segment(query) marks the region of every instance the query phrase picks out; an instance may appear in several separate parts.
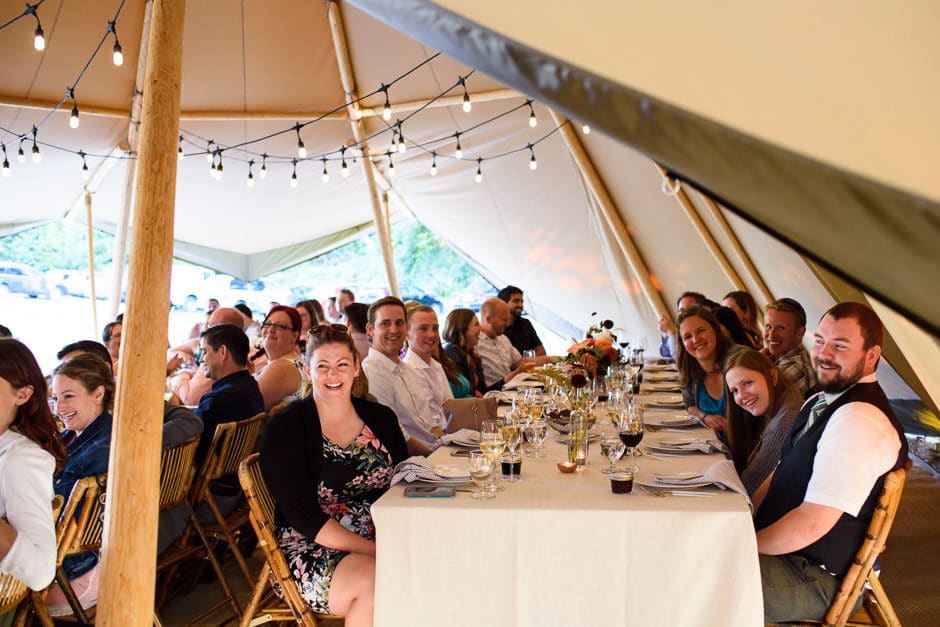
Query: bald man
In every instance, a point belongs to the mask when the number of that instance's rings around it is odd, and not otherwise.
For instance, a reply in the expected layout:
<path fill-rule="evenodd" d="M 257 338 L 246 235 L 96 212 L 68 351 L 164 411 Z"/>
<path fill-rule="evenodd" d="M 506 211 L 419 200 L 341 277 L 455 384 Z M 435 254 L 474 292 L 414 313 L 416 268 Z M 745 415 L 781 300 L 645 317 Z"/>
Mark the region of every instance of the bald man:
<path fill-rule="evenodd" d="M 510 322 L 509 304 L 498 298 L 485 300 L 480 309 L 480 321 L 481 331 L 476 349 L 482 365 L 486 386 L 490 387 L 498 383 L 507 383 L 524 370 L 526 363 L 519 352 L 505 335 L 504 331 Z M 539 356 L 532 359 L 536 366 L 556 360 L 554 356 Z"/>
<path fill-rule="evenodd" d="M 203 395 L 211 389 L 212 382 L 196 361 L 196 356 L 199 346 L 199 337 L 169 350 L 170 358 L 177 357 L 184 363 L 195 366 L 195 370 L 184 370 L 170 380 L 170 388 L 180 399 L 184 405 L 198 405 Z M 245 318 L 236 308 L 216 308 L 208 317 L 207 328 L 221 324 L 229 324 L 244 328 L 245 324 Z"/>

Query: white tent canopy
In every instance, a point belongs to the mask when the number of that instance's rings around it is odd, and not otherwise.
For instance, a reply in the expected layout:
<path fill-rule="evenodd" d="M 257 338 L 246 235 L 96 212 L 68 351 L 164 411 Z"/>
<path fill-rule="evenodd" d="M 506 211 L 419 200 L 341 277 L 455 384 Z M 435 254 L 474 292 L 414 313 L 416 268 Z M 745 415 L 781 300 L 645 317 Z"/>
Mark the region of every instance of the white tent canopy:
<path fill-rule="evenodd" d="M 347 50 L 355 91 L 364 99 L 363 131 L 372 155 L 385 155 L 398 118 L 410 150 L 393 156 L 395 177 L 386 156 L 376 159 L 378 185 L 388 190 L 392 211 L 410 211 L 498 285 L 512 283 L 525 288 L 530 314 L 563 335 L 588 326 L 595 311 L 624 325 L 629 335 L 657 338 L 656 319 L 687 288 L 719 298 L 732 288 L 800 300 L 814 320 L 838 297 L 862 297 L 845 278 L 919 323 L 920 329 L 886 308 L 881 310 L 899 346 L 888 359 L 925 398 L 938 399 L 938 350 L 934 334 L 940 326 L 940 307 L 930 288 L 938 282 L 939 183 L 932 175 L 940 154 L 940 130 L 932 105 L 940 95 L 937 48 L 929 28 L 938 18 L 934 3 L 918 2 L 900 14 L 888 7 L 791 3 L 785 7 L 640 5 L 606 2 L 574 15 L 571 3 L 358 0 L 339 2 L 188 2 L 184 40 L 181 131 L 186 158 L 179 164 L 175 225 L 176 256 L 246 279 L 256 278 L 329 250 L 373 226 L 373 200 L 347 113 L 339 50 Z M 0 31 L 0 48 L 6 68 L 0 82 L 0 138 L 12 163 L 11 177 L 1 179 L 0 234 L 59 218 L 83 202 L 80 149 L 92 171 L 94 225 L 114 232 L 123 223 L 135 96 L 143 75 L 136 67 L 149 9 L 145 0 L 126 0 L 115 22 L 127 62 L 112 66 L 109 37 L 74 90 L 82 125 L 69 129 L 70 100 L 42 123 L 76 79 L 121 5 L 118 0 L 90 4 L 45 0 L 38 9 L 48 44 L 42 53 L 31 48 L 34 18 L 26 17 Z M 594 128 L 590 135 L 575 134 L 597 176 L 573 156 L 548 107 Z M 662 177 L 651 157 L 679 180 L 693 212 L 701 217 L 705 239 L 675 198 L 662 193 Z M 223 151 L 224 179 L 213 181 L 205 158 L 209 140 Z M 43 159 L 40 166 L 15 160 L 20 137 L 29 157 L 34 124 Z M 297 122 L 309 157 L 297 163 L 299 187 L 288 186 L 297 148 Z M 330 8 L 342 14 L 344 40 L 337 40 L 329 19 Z M 462 112 L 458 77 L 465 77 L 473 108 Z M 19 15 L 23 5 L 4 1 L 0 23 Z M 395 112 L 387 123 L 380 115 L 384 100 L 383 83 Z M 438 175 L 430 176 L 431 151 L 437 152 Z M 452 158 L 458 130 L 464 157 Z M 539 125 L 528 126 L 530 97 Z M 342 155 L 348 159 L 350 177 L 340 176 Z M 331 181 L 320 182 L 324 155 Z M 257 185 L 247 188 L 248 160 Z M 734 210 L 718 208 L 697 189 Z M 534 151 L 538 170 L 528 169 Z"/>

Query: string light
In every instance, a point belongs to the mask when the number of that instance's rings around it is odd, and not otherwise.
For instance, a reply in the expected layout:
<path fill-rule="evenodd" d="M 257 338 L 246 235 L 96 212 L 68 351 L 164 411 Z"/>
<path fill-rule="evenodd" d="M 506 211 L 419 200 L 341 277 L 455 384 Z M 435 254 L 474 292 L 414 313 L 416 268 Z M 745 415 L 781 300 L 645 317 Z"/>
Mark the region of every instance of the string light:
<path fill-rule="evenodd" d="M 248 172 L 247 179 L 246 183 L 249 188 L 254 187 L 255 181 L 252 171 L 255 161 L 253 160 L 249 160 L 248 167 Z"/>
<path fill-rule="evenodd" d="M 393 129 L 390 145 L 388 151 L 393 153 L 398 152 L 398 136 L 397 127 Z"/>
<path fill-rule="evenodd" d="M 293 158 L 292 163 L 292 174 L 290 180 L 290 188 L 298 188 L 299 182 L 297 172 L 297 160 Z"/>
<path fill-rule="evenodd" d="M 436 176 L 438 170 L 436 162 L 436 152 L 432 151 L 432 162 L 430 170 L 430 175 L 432 176 Z"/>
<path fill-rule="evenodd" d="M 586 135 L 590 134 L 591 130 L 589 125 L 587 123 L 583 123 L 582 126 L 582 132 L 585 136 Z"/>
<path fill-rule="evenodd" d="M 80 150 L 78 154 L 82 160 L 82 176 L 83 180 L 89 180 L 90 176 L 90 171 L 86 159 L 86 153 Z"/>
<path fill-rule="evenodd" d="M 178 152 L 178 160 L 181 161 L 185 158 L 183 147 L 183 135 L 179 135 Z"/>
<path fill-rule="evenodd" d="M 399 141 L 398 146 L 398 153 L 404 154 L 407 149 L 405 140 L 402 131 L 402 125 L 401 121 L 397 121 Z"/>
<path fill-rule="evenodd" d="M 455 135 L 456 140 L 455 155 L 455 159 L 462 159 L 463 155 L 462 148 L 460 142 L 460 132 L 456 132 Z"/>
<path fill-rule="evenodd" d="M 39 148 L 37 142 L 36 138 L 37 134 L 37 128 L 34 126 L 32 130 L 33 139 L 32 142 L 32 161 L 35 165 L 41 163 L 41 156 Z"/>
<path fill-rule="evenodd" d="M 3 153 L 2 174 L 3 177 L 9 177 L 11 172 L 10 165 L 9 161 L 7 157 L 7 153 L 5 144 L 1 144 Z"/>
<path fill-rule="evenodd" d="M 25 163 L 26 157 L 23 147 L 23 142 L 25 141 L 25 137 L 20 139 L 18 151 L 17 156 L 18 154 L 18 160 L 20 164 Z"/>
<path fill-rule="evenodd" d="M 346 161 L 345 156 L 346 147 L 344 145 L 341 149 L 342 160 L 341 169 L 341 174 L 343 178 L 347 178 L 350 173 L 348 165 Z"/>
<path fill-rule="evenodd" d="M 70 98 L 72 100 L 73 104 L 70 115 L 69 124 L 70 128 L 78 128 L 80 123 L 79 116 L 79 111 L 74 96 L 74 90 L 70 88 L 67 91 L 67 98 Z"/>
<path fill-rule="evenodd" d="M 260 178 L 262 179 L 266 178 L 267 175 L 266 160 L 268 156 L 267 153 L 262 153 L 262 164 L 260 170 Z"/>
<path fill-rule="evenodd" d="M 222 154 L 219 150 L 218 157 L 218 164 L 215 170 L 215 176 L 216 180 L 221 181 L 223 177 L 223 173 Z"/>
<path fill-rule="evenodd" d="M 464 112 L 468 113 L 472 110 L 472 106 L 469 94 L 467 90 L 464 77 L 459 77 L 459 83 L 463 88 L 463 92 L 462 107 Z"/>
<path fill-rule="evenodd" d="M 210 139 L 207 144 L 206 155 L 206 159 L 208 163 L 214 163 L 214 151 L 212 147 L 215 141 Z"/>
<path fill-rule="evenodd" d="M 330 177 L 327 168 L 327 161 L 325 156 L 322 159 L 323 166 L 322 175 L 322 179 L 323 183 L 328 183 Z"/>
<path fill-rule="evenodd" d="M 302 159 L 307 157 L 307 151 L 305 147 L 304 143 L 300 135 L 301 126 L 299 123 L 295 125 L 294 129 L 297 135 L 297 151 L 298 157 Z"/>
<path fill-rule="evenodd" d="M 532 105 L 532 100 L 527 100 L 527 103 L 530 109 L 529 124 L 530 128 L 534 128 L 537 126 L 538 122 L 534 109 Z"/>
<path fill-rule="evenodd" d="M 531 154 L 531 158 L 529 164 L 530 170 L 536 170 L 538 166 L 536 158 L 534 151 L 534 148 L 532 144 L 528 144 L 528 148 Z"/>
<path fill-rule="evenodd" d="M 36 51 L 43 51 L 46 44 L 44 34 L 38 14 L 37 9 L 42 2 L 32 5 L 27 3 L 24 15 L 32 15 L 36 20 L 37 25 L 34 34 L 34 47 Z"/>
<path fill-rule="evenodd" d="M 123 54 L 121 45 L 120 45 L 116 31 L 116 25 L 115 21 L 108 21 L 108 33 L 113 33 L 115 42 L 112 48 L 112 58 L 114 66 L 122 66 L 123 62 Z"/>
<path fill-rule="evenodd" d="M 389 161 L 388 174 L 391 177 L 395 177 L 396 173 L 394 163 L 392 159 L 392 153 L 388 152 L 386 155 Z"/>
<path fill-rule="evenodd" d="M 391 108 L 388 95 L 388 87 L 383 83 L 379 89 L 384 92 L 385 100 L 383 107 L 383 111 L 382 116 L 385 121 L 389 121 L 391 117 Z"/>
<path fill-rule="evenodd" d="M 478 166 L 475 175 L 475 183 L 481 183 L 483 178 L 482 167 L 482 163 L 483 159 L 479 156 L 477 159 Z"/>

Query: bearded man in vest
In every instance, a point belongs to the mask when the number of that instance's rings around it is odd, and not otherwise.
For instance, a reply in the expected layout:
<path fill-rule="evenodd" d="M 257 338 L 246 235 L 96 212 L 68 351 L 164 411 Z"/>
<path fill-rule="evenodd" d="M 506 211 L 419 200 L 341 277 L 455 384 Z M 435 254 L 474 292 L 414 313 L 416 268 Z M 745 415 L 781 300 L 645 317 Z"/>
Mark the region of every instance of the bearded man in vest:
<path fill-rule="evenodd" d="M 778 466 L 754 494 L 755 518 L 766 622 L 780 622 L 823 618 L 866 533 L 887 472 L 903 467 L 907 460 L 907 443 L 902 429 L 876 379 L 875 370 L 881 354 L 883 324 L 867 305 L 848 302 L 834 306 L 820 319 L 811 353 L 821 392 L 806 401 L 783 448 Z"/>

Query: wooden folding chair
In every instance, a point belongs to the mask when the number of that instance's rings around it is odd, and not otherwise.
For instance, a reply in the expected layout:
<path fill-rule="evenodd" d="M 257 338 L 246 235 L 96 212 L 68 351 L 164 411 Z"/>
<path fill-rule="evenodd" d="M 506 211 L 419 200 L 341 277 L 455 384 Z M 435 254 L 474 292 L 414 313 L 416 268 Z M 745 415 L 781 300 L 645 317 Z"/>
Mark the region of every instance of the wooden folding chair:
<path fill-rule="evenodd" d="M 160 494 L 159 510 L 164 511 L 173 509 L 185 502 L 191 490 L 196 471 L 194 461 L 199 442 L 199 436 L 195 436 L 179 444 L 162 450 L 161 457 Z M 190 509 L 190 522 L 176 541 L 157 557 L 156 575 L 172 570 L 181 563 L 193 558 L 205 556 L 210 562 L 228 601 L 237 615 L 241 614 L 240 606 L 222 573 L 221 567 L 212 551 L 208 548 L 209 542 L 196 517 Z M 169 586 L 169 577 L 164 577 L 162 582 L 158 582 L 154 615 L 155 624 L 160 624 L 156 611 L 164 602 Z M 199 539 L 198 545 L 190 542 L 194 533 Z"/>
<path fill-rule="evenodd" d="M 795 625 L 823 624 L 827 627 L 843 627 L 847 625 L 877 625 L 883 627 L 900 627 L 900 622 L 873 568 L 877 559 L 884 550 L 889 533 L 895 519 L 907 474 L 911 467 L 909 459 L 905 467 L 891 472 L 886 476 L 881 494 L 866 535 L 823 621 L 800 621 L 782 624 Z M 858 612 L 852 613 L 860 595 L 864 599 Z"/>
<path fill-rule="evenodd" d="M 84 624 L 93 624 L 94 608 L 84 609 L 75 594 L 62 567 L 62 563 L 65 557 L 84 552 L 101 550 L 107 481 L 107 472 L 99 475 L 82 478 L 75 483 L 59 522 L 60 527 L 59 531 L 60 537 L 55 582 L 59 584 L 74 613 L 71 617 L 60 617 L 59 620 L 75 620 Z M 76 520 L 76 512 L 80 511 Z"/>
<path fill-rule="evenodd" d="M 29 588 L 10 575 L 0 575 L 0 616 L 16 607 L 17 609 L 12 623 L 13 627 L 21 627 L 25 625 L 30 612 L 35 613 L 41 624 L 46 627 L 53 627 L 53 622 L 47 611 L 45 604 L 46 589 L 37 591 Z M 57 521 L 61 512 L 64 502 L 62 495 L 56 495 L 52 501 L 52 520 Z M 57 548 L 61 539 L 57 532 Z"/>
<path fill-rule="evenodd" d="M 337 616 L 315 613 L 301 596 L 284 555 L 275 537 L 276 527 L 274 520 L 274 503 L 262 476 L 259 463 L 259 454 L 255 453 L 243 461 L 239 466 L 238 477 L 248 502 L 250 520 L 265 556 L 265 562 L 255 584 L 252 595 L 241 621 L 241 627 L 252 626 L 274 621 L 291 621 L 310 627 L 315 627 L 320 619 L 341 619 Z M 280 588 L 283 599 L 280 603 L 270 587 L 271 575 Z M 262 606 L 262 600 L 269 600 L 275 604 Z"/>

